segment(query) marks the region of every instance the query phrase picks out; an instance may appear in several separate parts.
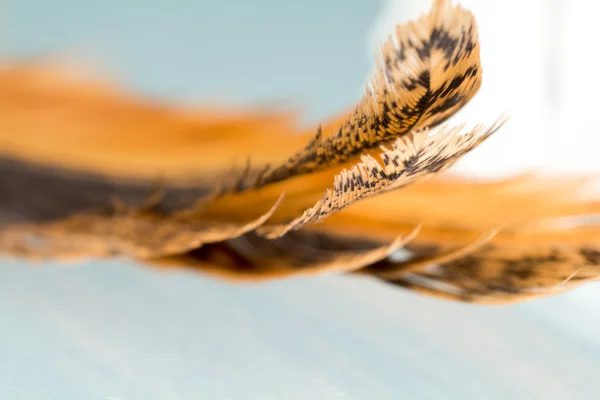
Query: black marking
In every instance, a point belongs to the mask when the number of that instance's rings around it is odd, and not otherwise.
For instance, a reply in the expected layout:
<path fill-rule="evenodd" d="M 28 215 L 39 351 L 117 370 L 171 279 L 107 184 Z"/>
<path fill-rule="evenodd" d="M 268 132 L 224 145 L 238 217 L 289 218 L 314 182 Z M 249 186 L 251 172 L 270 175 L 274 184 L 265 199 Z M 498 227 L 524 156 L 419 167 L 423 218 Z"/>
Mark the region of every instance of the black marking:
<path fill-rule="evenodd" d="M 428 114 L 433 115 L 440 114 L 453 108 L 460 104 L 465 100 L 464 97 L 461 96 L 457 94 L 447 99 L 441 104 L 431 109 L 430 113 Z"/>
<path fill-rule="evenodd" d="M 589 248 L 581 248 L 579 251 L 582 257 L 584 257 L 588 265 L 596 266 L 600 265 L 600 251 L 595 249 Z"/>
<path fill-rule="evenodd" d="M 66 218 L 80 212 L 92 211 L 111 214 L 114 209 L 114 198 L 121 200 L 126 207 L 135 209 L 146 202 L 156 185 L 156 180 L 131 180 L 112 178 L 101 175 L 57 168 L 0 156 L 0 220 L 0 227 L 10 223 L 45 222 Z M 167 213 L 192 206 L 200 198 L 210 193 L 212 186 L 199 182 L 195 185 L 185 186 L 168 185 L 168 181 L 161 189 L 163 193 L 161 200 L 150 210 L 157 213 Z"/>

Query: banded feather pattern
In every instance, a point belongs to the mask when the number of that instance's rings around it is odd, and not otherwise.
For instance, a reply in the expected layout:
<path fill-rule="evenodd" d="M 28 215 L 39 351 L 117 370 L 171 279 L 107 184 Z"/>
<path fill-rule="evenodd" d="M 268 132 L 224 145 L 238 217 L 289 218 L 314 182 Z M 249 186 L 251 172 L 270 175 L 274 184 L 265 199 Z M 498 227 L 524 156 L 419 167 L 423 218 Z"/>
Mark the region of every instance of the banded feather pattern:
<path fill-rule="evenodd" d="M 405 25 L 399 25 L 384 45 L 377 59 L 376 69 L 361 101 L 344 121 L 327 136 L 320 129 L 305 147 L 281 165 L 262 177 L 258 184 L 272 183 L 294 175 L 306 173 L 346 161 L 367 150 L 414 131 L 438 125 L 455 113 L 475 95 L 481 84 L 481 71 L 478 35 L 475 20 L 470 12 L 447 2 L 438 2 L 427 15 Z"/>

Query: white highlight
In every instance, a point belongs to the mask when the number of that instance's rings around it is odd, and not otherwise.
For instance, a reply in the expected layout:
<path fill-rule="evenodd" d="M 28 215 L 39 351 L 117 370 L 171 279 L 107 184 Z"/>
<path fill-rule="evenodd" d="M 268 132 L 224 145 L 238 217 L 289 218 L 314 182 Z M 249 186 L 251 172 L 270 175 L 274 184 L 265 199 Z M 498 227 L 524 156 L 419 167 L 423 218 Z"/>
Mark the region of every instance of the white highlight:
<path fill-rule="evenodd" d="M 404 248 L 399 248 L 392 253 L 388 256 L 389 261 L 398 263 L 405 262 L 411 259 L 414 253 Z"/>

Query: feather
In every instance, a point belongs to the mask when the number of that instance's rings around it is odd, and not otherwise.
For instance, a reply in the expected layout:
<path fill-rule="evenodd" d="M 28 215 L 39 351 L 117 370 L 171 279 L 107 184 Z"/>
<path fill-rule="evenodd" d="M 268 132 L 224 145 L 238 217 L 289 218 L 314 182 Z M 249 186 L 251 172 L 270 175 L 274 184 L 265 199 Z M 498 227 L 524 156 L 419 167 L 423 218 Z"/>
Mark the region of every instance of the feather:
<path fill-rule="evenodd" d="M 440 124 L 461 108 L 477 91 L 481 84 L 481 70 L 477 29 L 475 21 L 471 13 L 458 6 L 451 5 L 447 2 L 437 2 L 430 13 L 413 22 L 397 26 L 396 31 L 383 46 L 377 62 L 377 67 L 363 97 L 354 110 L 342 124 L 326 136 L 319 130 L 304 148 L 288 159 L 285 163 L 274 169 L 261 180 L 260 184 L 276 182 L 296 175 L 330 167 L 352 159 L 370 149 L 376 149 L 379 145 L 418 130 Z"/>
<path fill-rule="evenodd" d="M 453 126 L 446 121 L 476 95 L 482 79 L 476 23 L 472 13 L 448 1 L 436 0 L 428 14 L 398 28 L 381 49 L 370 84 L 354 108 L 316 127 L 301 128 L 290 110 L 209 108 L 201 109 L 152 102 L 132 95 L 98 78 L 75 79 L 73 69 L 40 63 L 0 67 L 0 254 L 32 260 L 124 257 L 157 268 L 189 268 L 218 278 L 247 282 L 326 273 L 352 273 L 444 299 L 490 304 L 522 301 L 563 292 L 600 277 L 600 199 L 585 191 L 595 177 L 559 178 L 531 174 L 494 182 L 472 181 L 450 175 L 445 170 L 501 128 L 505 118 L 489 125 Z"/>

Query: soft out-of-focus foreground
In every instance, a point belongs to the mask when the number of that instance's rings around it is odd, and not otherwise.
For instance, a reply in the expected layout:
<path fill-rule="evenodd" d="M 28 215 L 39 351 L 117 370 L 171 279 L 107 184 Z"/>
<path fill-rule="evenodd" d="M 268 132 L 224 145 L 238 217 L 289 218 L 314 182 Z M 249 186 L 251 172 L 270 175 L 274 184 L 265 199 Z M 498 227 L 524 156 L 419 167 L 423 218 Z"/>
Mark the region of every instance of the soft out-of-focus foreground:
<path fill-rule="evenodd" d="M 93 262 L 69 268 L 53 265 L 36 266 L 4 260 L 0 291 L 0 398 L 211 399 L 349 398 L 354 399 L 445 398 L 594 398 L 600 387 L 594 372 L 600 367 L 600 353 L 597 284 L 590 284 L 567 294 L 502 308 L 488 308 L 440 301 L 405 292 L 362 277 L 326 276 L 247 286 L 223 283 L 185 271 L 156 271 L 126 262 Z M 56 58 L 93 64 L 136 92 L 157 98 L 199 104 L 217 100 L 226 105 L 283 102 L 304 107 L 311 122 L 341 112 L 356 101 L 371 63 L 372 42 L 382 27 L 407 20 L 428 9 L 428 1 L 400 2 L 394 5 L 371 2 L 313 1 L 286 4 L 276 1 L 181 4 L 106 1 L 95 5 L 63 0 L 51 3 L 39 1 L 4 1 L 1 44 L 5 57 L 52 55 Z M 460 162 L 455 169 L 469 174 L 498 176 L 542 163 L 555 170 L 599 170 L 594 156 L 593 94 L 599 83 L 593 80 L 591 55 L 583 51 L 592 11 L 589 4 L 556 0 L 521 3 L 464 2 L 477 16 L 481 31 L 484 84 L 476 99 L 460 113 L 460 118 L 487 123 L 506 110 L 512 118 L 502 131 Z"/>

